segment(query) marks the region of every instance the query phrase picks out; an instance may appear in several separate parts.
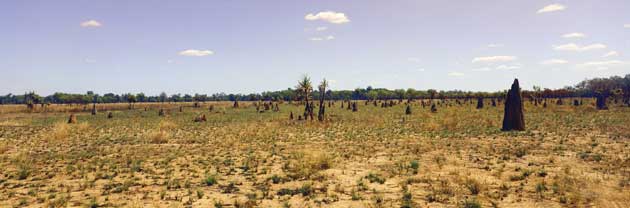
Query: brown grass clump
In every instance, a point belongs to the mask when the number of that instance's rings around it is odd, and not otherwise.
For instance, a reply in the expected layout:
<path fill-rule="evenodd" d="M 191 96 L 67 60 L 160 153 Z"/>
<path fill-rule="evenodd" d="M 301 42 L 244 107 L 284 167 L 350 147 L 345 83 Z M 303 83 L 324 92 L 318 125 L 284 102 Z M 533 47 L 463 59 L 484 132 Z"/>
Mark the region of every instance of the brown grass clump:
<path fill-rule="evenodd" d="M 10 150 L 10 146 L 3 142 L 0 142 L 0 154 L 3 154 L 9 151 Z"/>
<path fill-rule="evenodd" d="M 334 156 L 327 154 L 322 151 L 301 151 L 297 152 L 294 152 L 290 155 L 291 159 L 285 164 L 285 168 L 290 178 L 297 179 L 302 179 L 309 178 L 313 175 L 322 170 L 325 170 L 331 168 L 334 160 Z"/>
<path fill-rule="evenodd" d="M 161 122 L 160 120 L 159 127 L 158 125 L 159 130 L 165 131 L 166 130 L 170 130 L 174 129 L 178 127 L 177 124 L 171 121 L 167 120 L 162 120 Z"/>
<path fill-rule="evenodd" d="M 170 137 L 168 133 L 166 131 L 162 130 L 157 130 L 150 132 L 148 136 L 149 142 L 152 144 L 163 144 L 168 143 L 168 141 Z"/>
<path fill-rule="evenodd" d="M 54 140 L 64 139 L 68 137 L 70 132 L 70 127 L 67 123 L 63 122 L 59 122 L 54 124 L 52 129 L 51 136 Z"/>

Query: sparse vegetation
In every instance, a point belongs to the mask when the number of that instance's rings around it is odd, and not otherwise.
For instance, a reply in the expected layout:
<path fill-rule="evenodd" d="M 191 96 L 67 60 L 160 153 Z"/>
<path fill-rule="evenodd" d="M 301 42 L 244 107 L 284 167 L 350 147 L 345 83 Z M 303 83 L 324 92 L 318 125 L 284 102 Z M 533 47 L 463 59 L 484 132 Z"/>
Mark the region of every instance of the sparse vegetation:
<path fill-rule="evenodd" d="M 583 206 L 594 204 L 604 207 L 614 203 L 626 206 L 627 202 L 618 200 L 629 193 L 629 174 L 621 167 L 628 152 L 628 138 L 630 108 L 610 103 L 607 111 L 595 111 L 593 99 L 583 99 L 584 105 L 541 106 L 525 101 L 524 108 L 528 121 L 527 131 L 518 132 L 500 132 L 503 103 L 497 102 L 497 108 L 489 104 L 476 111 L 475 101 L 436 100 L 384 101 L 344 101 L 344 108 L 340 108 L 342 102 L 326 100 L 325 122 L 286 120 L 290 112 L 303 112 L 304 103 L 273 102 L 265 113 L 259 113 L 252 102 L 241 101 L 238 108 L 232 108 L 233 102 L 199 103 L 197 108 L 186 108 L 180 114 L 177 109 L 188 104 L 154 106 L 138 102 L 133 109 L 114 110 L 115 117 L 108 119 L 106 112 L 113 111 L 97 105 L 100 113 L 90 117 L 90 107 L 84 112 L 75 112 L 79 122 L 69 125 L 67 113 L 50 113 L 47 117 L 1 114 L 6 122 L 0 123 L 0 164 L 3 168 L 0 173 L 0 206 L 128 206 L 132 204 L 184 204 L 192 206 L 288 207 L 353 205 L 359 207 L 368 204 L 379 207 L 456 206 L 465 207 L 522 205 L 526 208 L 536 201 L 561 206 Z M 205 113 L 206 122 L 193 122 L 194 118 Z M 412 114 L 404 113 L 408 105 L 414 109 Z M 433 105 L 440 110 L 433 114 L 429 107 Z M 351 111 L 354 104 L 361 106 L 357 112 Z M 164 109 L 165 116 L 159 116 L 158 109 Z M 593 175 L 603 176 L 596 181 L 592 180 Z M 209 114 L 207 106 L 214 106 Z"/>

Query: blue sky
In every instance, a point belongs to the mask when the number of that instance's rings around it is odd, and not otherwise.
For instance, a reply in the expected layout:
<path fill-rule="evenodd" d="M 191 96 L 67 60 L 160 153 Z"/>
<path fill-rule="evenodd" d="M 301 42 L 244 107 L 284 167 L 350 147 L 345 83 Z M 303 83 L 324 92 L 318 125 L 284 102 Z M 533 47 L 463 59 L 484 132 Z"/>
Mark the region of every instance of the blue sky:
<path fill-rule="evenodd" d="M 454 89 L 493 91 L 507 89 L 513 78 L 519 78 L 524 88 L 530 89 L 532 85 L 555 88 L 571 85 L 586 78 L 630 74 L 630 3 L 626 0 L 561 0 L 557 1 L 541 0 L 514 1 L 494 0 L 463 1 L 377 0 L 314 1 L 284 0 L 247 1 L 243 0 L 217 1 L 204 0 L 160 1 L 135 0 L 131 1 L 63 0 L 51 1 L 12 0 L 0 2 L 0 94 L 19 93 L 32 90 L 44 95 L 59 91 L 81 93 L 92 90 L 98 93 L 144 92 L 149 94 L 168 93 L 246 93 L 285 89 L 294 86 L 300 75 L 307 74 L 318 82 L 324 77 L 332 81 L 332 89 L 351 89 L 368 86 L 389 88 Z"/>

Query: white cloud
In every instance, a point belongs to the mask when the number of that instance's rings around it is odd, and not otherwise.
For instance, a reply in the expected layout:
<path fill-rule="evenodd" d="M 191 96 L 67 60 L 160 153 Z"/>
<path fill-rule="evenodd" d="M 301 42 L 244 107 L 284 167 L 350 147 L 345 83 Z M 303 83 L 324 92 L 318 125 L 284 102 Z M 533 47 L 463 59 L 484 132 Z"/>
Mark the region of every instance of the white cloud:
<path fill-rule="evenodd" d="M 565 8 L 567 7 L 561 4 L 550 4 L 552 5 L 548 5 L 537 11 L 537 13 L 543 13 L 559 11 L 567 9 Z"/>
<path fill-rule="evenodd" d="M 328 29 L 327 27 L 318 27 L 317 26 L 316 31 L 324 31 Z"/>
<path fill-rule="evenodd" d="M 212 55 L 215 53 L 209 50 L 203 50 L 189 49 L 187 50 L 186 50 L 179 52 L 179 55 L 186 56 L 194 56 L 198 57 Z"/>
<path fill-rule="evenodd" d="M 420 69 L 415 70 L 419 72 L 423 72 L 426 70 L 424 68 L 420 68 Z"/>
<path fill-rule="evenodd" d="M 550 65 L 567 64 L 568 62 L 568 61 L 561 59 L 549 59 L 551 60 L 547 60 L 540 63 L 543 65 Z"/>
<path fill-rule="evenodd" d="M 592 50 L 603 49 L 607 48 L 607 46 L 603 44 L 594 44 L 583 46 L 578 45 L 574 43 L 570 43 L 568 44 L 561 45 L 555 46 L 553 46 L 554 50 L 563 51 L 569 51 L 580 52 Z"/>
<path fill-rule="evenodd" d="M 486 57 L 477 57 L 472 60 L 472 63 L 485 62 L 485 63 L 500 62 L 504 62 L 513 61 L 517 59 L 517 57 L 513 56 L 490 56 Z"/>
<path fill-rule="evenodd" d="M 320 12 L 316 14 L 312 14 L 312 13 L 306 15 L 304 19 L 311 21 L 320 20 L 335 24 L 342 24 L 350 22 L 350 21 L 347 16 L 343 13 L 339 13 L 332 11 L 326 11 L 324 12 Z"/>
<path fill-rule="evenodd" d="M 617 56 L 620 54 L 616 51 L 611 51 L 607 53 L 602 56 L 602 57 L 606 57 Z"/>
<path fill-rule="evenodd" d="M 630 24 L 624 24 L 624 28 L 630 28 Z"/>
<path fill-rule="evenodd" d="M 85 63 L 96 63 L 96 60 L 87 58 L 87 59 L 84 60 Z"/>
<path fill-rule="evenodd" d="M 464 76 L 464 74 L 460 72 L 451 72 L 446 75 L 454 77 L 459 77 Z"/>
<path fill-rule="evenodd" d="M 561 37 L 568 38 L 582 38 L 586 37 L 586 35 L 582 33 L 567 33 L 569 34 L 565 34 Z"/>
<path fill-rule="evenodd" d="M 95 20 L 90 20 L 82 22 L 80 24 L 81 27 L 101 27 L 102 25 L 101 23 Z"/>
<path fill-rule="evenodd" d="M 488 44 L 487 47 L 490 48 L 495 48 L 502 47 L 505 45 L 501 44 Z"/>
<path fill-rule="evenodd" d="M 585 68 L 595 68 L 599 70 L 604 70 L 609 68 L 610 67 L 617 66 L 625 64 L 625 62 L 617 60 L 612 60 L 608 61 L 600 61 L 588 62 L 576 65 L 578 66 L 576 67 Z"/>
<path fill-rule="evenodd" d="M 512 70 L 521 68 L 521 66 L 511 65 L 499 65 L 501 66 L 497 66 L 496 69 L 499 70 Z"/>

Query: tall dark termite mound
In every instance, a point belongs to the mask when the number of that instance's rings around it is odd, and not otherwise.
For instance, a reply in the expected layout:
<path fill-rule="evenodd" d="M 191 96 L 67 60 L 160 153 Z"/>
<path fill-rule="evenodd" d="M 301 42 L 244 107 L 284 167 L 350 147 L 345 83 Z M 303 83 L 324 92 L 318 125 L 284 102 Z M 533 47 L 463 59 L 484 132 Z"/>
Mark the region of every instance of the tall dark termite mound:
<path fill-rule="evenodd" d="M 112 112 L 108 112 L 107 117 L 109 119 L 113 118 L 113 113 Z"/>
<path fill-rule="evenodd" d="M 606 104 L 606 97 L 604 95 L 598 94 L 596 97 L 596 108 L 599 110 L 607 110 L 608 108 Z"/>
<path fill-rule="evenodd" d="M 357 112 L 358 110 L 357 104 L 358 103 L 354 102 L 352 104 L 352 112 Z"/>
<path fill-rule="evenodd" d="M 431 110 L 430 108 L 431 112 L 436 113 L 437 112 L 437 108 L 434 102 L 433 104 L 432 102 L 431 106 Z"/>
<path fill-rule="evenodd" d="M 518 79 L 515 79 L 510 89 L 507 94 L 505 103 L 503 125 L 501 130 L 504 131 L 513 131 L 511 130 L 524 131 L 525 129 L 525 125 L 523 111 L 523 107 L 519 84 Z"/>
<path fill-rule="evenodd" d="M 235 100 L 233 106 L 233 108 L 239 108 L 239 105 L 237 100 Z"/>
<path fill-rule="evenodd" d="M 93 104 L 91 112 L 91 115 L 96 115 L 97 113 L 96 105 L 97 99 L 97 98 L 95 95 L 93 99 Z"/>
<path fill-rule="evenodd" d="M 405 113 L 407 115 L 411 115 L 412 113 L 411 106 L 408 104 L 406 108 Z"/>
<path fill-rule="evenodd" d="M 484 107 L 483 98 L 481 97 L 480 96 L 477 100 L 477 104 L 476 108 L 478 109 L 482 109 Z"/>

